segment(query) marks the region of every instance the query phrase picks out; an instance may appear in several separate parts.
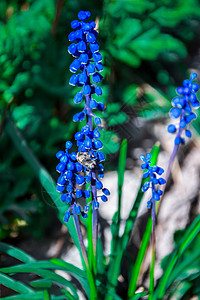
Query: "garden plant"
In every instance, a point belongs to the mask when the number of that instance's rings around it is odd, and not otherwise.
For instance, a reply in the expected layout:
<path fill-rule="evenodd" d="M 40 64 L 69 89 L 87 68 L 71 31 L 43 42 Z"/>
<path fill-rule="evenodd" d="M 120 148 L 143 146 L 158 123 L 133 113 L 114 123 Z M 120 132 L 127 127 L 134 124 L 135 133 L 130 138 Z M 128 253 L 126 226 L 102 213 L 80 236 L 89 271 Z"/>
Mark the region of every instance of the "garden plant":
<path fill-rule="evenodd" d="M 78 18 L 70 21 L 72 30 L 68 36 L 69 41 L 68 52 L 75 58 L 69 65 L 69 70 L 72 74 L 69 80 L 70 89 L 75 89 L 75 94 L 70 90 L 74 102 L 70 111 L 74 113 L 73 124 L 69 126 L 70 135 L 64 135 L 61 145 L 55 152 L 58 163 L 55 170 L 59 173 L 56 185 L 50 174 L 42 165 L 30 149 L 19 129 L 14 124 L 11 116 L 8 112 L 13 99 L 7 96 L 9 100 L 1 120 L 1 130 L 5 130 L 18 151 L 32 169 L 32 173 L 36 176 L 54 205 L 59 219 L 67 229 L 74 244 L 77 248 L 82 264 L 78 267 L 59 258 L 52 258 L 48 260 L 37 260 L 26 252 L 4 242 L 0 242 L 0 251 L 5 254 L 17 260 L 13 265 L 0 267 L 0 284 L 15 292 L 10 295 L 0 298 L 5 300 L 14 299 L 109 299 L 151 299 L 155 300 L 168 299 L 189 299 L 190 294 L 200 297 L 199 281 L 200 277 L 200 261 L 199 257 L 200 231 L 200 219 L 199 214 L 189 226 L 181 231 L 174 239 L 174 250 L 164 258 L 161 264 L 163 272 L 160 278 L 156 282 L 154 276 L 155 271 L 156 245 L 160 241 L 156 239 L 156 225 L 159 208 L 168 185 L 173 164 L 178 152 L 192 136 L 191 123 L 198 117 L 194 110 L 199 108 L 199 102 L 196 95 L 199 89 L 196 73 L 191 73 L 188 79 L 183 80 L 183 84 L 173 92 L 172 107 L 167 102 L 165 110 L 169 109 L 169 115 L 173 121 L 166 129 L 167 139 L 174 139 L 173 146 L 166 170 L 157 164 L 161 145 L 157 141 L 148 154 L 141 153 L 138 158 L 142 163 L 143 176 L 136 196 L 123 227 L 122 224 L 121 210 L 123 198 L 123 188 L 126 166 L 128 141 L 124 139 L 119 143 L 110 141 L 117 135 L 112 128 L 107 130 L 105 125 L 107 120 L 111 127 L 120 123 L 119 119 L 126 120 L 128 113 L 116 109 L 113 113 L 114 117 L 109 117 L 112 112 L 112 104 L 106 102 L 107 92 L 102 83 L 104 71 L 101 49 L 101 44 L 98 38 L 98 20 L 93 21 L 95 17 L 87 10 L 78 11 Z M 98 212 L 112 196 L 108 186 L 103 186 L 104 170 L 104 162 L 117 151 L 119 146 L 118 171 L 118 207 L 112 219 L 110 252 L 109 256 L 105 255 L 99 230 Z M 147 215 L 146 224 L 141 243 L 134 261 L 129 264 L 126 289 L 123 295 L 119 292 L 120 278 L 123 269 L 124 259 L 133 228 L 136 223 L 141 202 L 145 194 L 149 197 L 146 204 L 148 211 L 152 213 Z M 149 262 L 148 279 L 148 285 L 139 290 L 138 281 L 147 250 L 151 248 L 151 258 Z M 131 65 L 140 64 L 141 57 L 136 53 L 131 55 L 130 49 L 124 49 L 119 55 L 119 60 L 123 61 L 126 56 Z M 123 37 L 116 42 L 118 28 L 114 37 L 115 43 L 108 45 L 113 56 L 117 56 L 116 44 L 123 43 Z M 18 281 L 19 273 L 38 274 L 36 279 L 25 281 Z M 54 134 L 62 137 L 64 130 L 60 132 L 55 119 L 52 128 L 56 127 Z M 33 177 L 20 185 L 19 190 L 28 187 Z M 133 91 L 137 88 L 133 82 L 128 89 Z M 3 237 L 6 237 L 6 231 L 4 226 L 1 230 Z M 106 145 L 106 129 L 110 134 Z M 148 114 L 148 102 L 144 110 Z M 31 89 L 27 89 L 26 94 L 31 93 Z M 64 137 L 67 137 L 64 148 Z M 28 124 L 29 120 L 23 121 Z"/>

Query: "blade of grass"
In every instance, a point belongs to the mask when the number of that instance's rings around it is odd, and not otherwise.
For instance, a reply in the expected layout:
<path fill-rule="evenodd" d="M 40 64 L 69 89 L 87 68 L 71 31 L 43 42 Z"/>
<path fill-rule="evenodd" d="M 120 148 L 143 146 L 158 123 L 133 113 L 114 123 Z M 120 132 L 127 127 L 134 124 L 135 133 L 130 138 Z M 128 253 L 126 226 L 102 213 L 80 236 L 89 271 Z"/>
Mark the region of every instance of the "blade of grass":
<path fill-rule="evenodd" d="M 67 280 L 63 277 L 55 273 L 48 270 L 39 269 L 38 267 L 30 267 L 23 264 L 24 265 L 20 265 L 9 267 L 2 268 L 1 267 L 0 272 L 5 273 L 34 273 L 44 278 L 47 278 L 53 280 L 54 282 L 59 284 L 65 287 L 69 287 L 72 292 L 74 297 L 74 299 L 78 299 L 78 295 L 76 290 L 72 283 Z M 32 291 L 30 288 L 29 294 L 31 290 Z M 5 274 L 0 274 L 3 275 Z M 27 290 L 28 292 L 28 287 Z"/>
<path fill-rule="evenodd" d="M 187 230 L 182 239 L 182 241 L 172 254 L 171 256 L 171 260 L 168 265 L 161 278 L 157 287 L 154 295 L 154 299 L 163 299 L 164 296 L 166 291 L 169 287 L 171 283 L 170 282 L 171 273 L 176 265 L 177 261 L 179 258 L 187 248 L 200 231 L 200 216 L 199 214 Z"/>
<path fill-rule="evenodd" d="M 34 290 L 31 288 L 20 282 L 15 280 L 7 275 L 6 275 L 1 272 L 0 273 L 0 283 L 5 286 L 21 294 L 34 294 Z"/>
<path fill-rule="evenodd" d="M 179 279 L 181 275 L 191 264 L 195 262 L 195 260 L 199 258 L 199 249 L 197 250 L 192 252 L 192 255 L 188 256 L 186 260 L 185 260 L 179 265 L 175 268 L 171 274 L 169 281 L 169 287 L 175 280 L 179 280 Z M 198 266 L 198 269 L 200 269 L 200 265 Z M 196 264 L 198 263 L 197 261 Z"/>
<path fill-rule="evenodd" d="M 143 299 L 144 295 L 145 296 L 149 294 L 146 292 L 140 292 L 142 293 L 138 293 L 132 296 L 131 300 L 136 300 Z"/>
<path fill-rule="evenodd" d="M 62 270 L 66 272 L 67 272 L 73 276 L 81 283 L 85 290 L 88 295 L 89 295 L 89 288 L 86 275 L 86 272 L 76 267 L 71 264 L 64 261 L 60 259 L 52 259 L 49 261 L 37 261 L 29 255 L 21 250 L 15 247 L 8 245 L 4 243 L 0 242 L 0 251 L 9 255 L 16 258 L 25 263 L 24 265 L 19 265 L 19 267 L 23 269 L 23 266 L 27 267 L 27 266 L 31 267 L 40 268 L 44 268 L 58 270 Z"/>
<path fill-rule="evenodd" d="M 44 288 L 48 289 L 49 288 L 52 286 L 52 280 L 46 279 L 37 279 L 35 280 L 30 282 L 30 285 L 35 288 L 39 289 Z"/>
<path fill-rule="evenodd" d="M 31 297 L 29 298 L 27 294 L 19 294 L 11 296 L 0 298 L 2 300 L 26 300 L 31 299 L 30 300 L 34 299 L 38 299 L 40 300 L 44 298 L 43 295 L 44 295 L 43 292 L 39 291 L 33 293 L 29 296 Z"/>
<path fill-rule="evenodd" d="M 44 290 L 44 300 L 51 300 L 50 294 L 48 290 Z"/>
<path fill-rule="evenodd" d="M 143 260 L 148 246 L 151 234 L 152 226 L 152 220 L 150 217 L 147 223 L 144 235 L 142 239 L 141 245 L 137 255 L 137 257 L 132 269 L 130 282 L 129 283 L 128 295 L 128 299 L 132 299 L 135 293 L 137 286 L 137 281 L 140 271 Z"/>
<path fill-rule="evenodd" d="M 118 202 L 117 211 L 114 215 L 112 219 L 111 231 L 112 235 L 111 248 L 111 256 L 115 251 L 116 253 L 116 244 L 118 243 L 119 237 L 119 231 L 121 219 L 121 210 L 122 190 L 124 181 L 124 177 L 126 165 L 127 153 L 127 141 L 128 140 L 124 139 L 121 144 L 120 149 L 119 155 L 118 172 Z"/>
<path fill-rule="evenodd" d="M 35 259 L 23 251 L 17 248 L 10 245 L 8 245 L 2 242 L 0 242 L 0 250 L 2 253 L 6 253 L 6 254 L 11 256 L 25 263 L 32 262 L 36 261 L 35 260 Z"/>
<path fill-rule="evenodd" d="M 122 191 L 124 180 L 124 176 L 126 167 L 127 151 L 127 141 L 128 140 L 124 139 L 121 144 L 120 149 L 119 157 L 118 174 L 118 209 L 117 214 L 118 212 L 117 219 L 117 236 L 119 236 L 119 230 L 121 219 L 121 205 L 122 195 Z"/>

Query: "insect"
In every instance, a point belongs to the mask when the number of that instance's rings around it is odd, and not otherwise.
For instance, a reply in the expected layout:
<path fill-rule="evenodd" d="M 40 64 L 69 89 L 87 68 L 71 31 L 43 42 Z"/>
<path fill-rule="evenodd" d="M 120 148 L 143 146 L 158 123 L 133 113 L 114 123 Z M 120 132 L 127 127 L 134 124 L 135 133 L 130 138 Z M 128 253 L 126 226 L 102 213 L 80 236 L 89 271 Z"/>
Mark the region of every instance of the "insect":
<path fill-rule="evenodd" d="M 94 169 L 96 167 L 97 163 L 96 164 L 96 159 L 93 154 L 89 154 L 89 152 L 78 152 L 77 155 L 77 161 L 84 166 L 90 169 Z"/>

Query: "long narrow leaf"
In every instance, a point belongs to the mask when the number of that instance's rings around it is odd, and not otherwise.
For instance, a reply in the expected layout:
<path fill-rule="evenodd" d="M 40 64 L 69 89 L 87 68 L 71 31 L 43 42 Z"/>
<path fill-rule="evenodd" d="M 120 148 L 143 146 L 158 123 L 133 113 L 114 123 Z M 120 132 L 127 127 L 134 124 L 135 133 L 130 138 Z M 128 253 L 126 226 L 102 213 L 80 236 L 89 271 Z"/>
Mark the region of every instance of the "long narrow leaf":
<path fill-rule="evenodd" d="M 1 298 L 1 300 L 28 300 L 37 299 L 41 300 L 44 299 L 44 293 L 40 291 L 36 291 L 38 292 L 35 292 L 29 295 L 29 296 L 26 294 L 19 294 L 11 296 Z"/>
<path fill-rule="evenodd" d="M 50 294 L 48 290 L 44 290 L 44 300 L 51 300 Z"/>
<path fill-rule="evenodd" d="M 198 250 L 192 252 L 192 255 L 188 256 L 182 263 L 175 268 L 171 274 L 169 279 L 169 283 L 167 284 L 171 285 L 175 280 L 186 279 L 181 277 L 184 272 L 193 264 L 195 263 L 196 267 L 197 265 L 197 270 L 199 270 L 200 268 L 200 264 L 199 259 L 197 263 L 197 261 L 196 260 L 200 258 L 199 257 L 199 249 L 196 249 Z"/>
<path fill-rule="evenodd" d="M 62 270 L 67 272 L 76 278 L 81 284 L 84 288 L 87 294 L 89 295 L 89 286 L 87 280 L 86 272 L 76 267 L 69 263 L 62 261 L 64 260 L 58 259 L 52 259 L 49 261 L 37 261 L 29 255 L 23 251 L 15 247 L 8 245 L 4 243 L 0 242 L 0 251 L 18 259 L 22 261 L 27 264 L 22 265 L 18 265 L 20 269 L 30 267 L 51 269 L 58 270 Z"/>
<path fill-rule="evenodd" d="M 23 251 L 17 248 L 10 245 L 6 244 L 2 242 L 0 242 L 0 252 L 5 253 L 8 255 L 9 255 L 25 263 L 32 262 L 36 261 L 35 260 L 35 259 Z"/>
<path fill-rule="evenodd" d="M 133 297 L 129 300 L 136 300 L 143 299 L 144 295 L 145 296 L 149 294 L 146 292 L 141 292 L 139 293 L 138 293 L 132 296 Z"/>
<path fill-rule="evenodd" d="M 147 249 L 151 234 L 152 226 L 152 220 L 150 217 L 149 219 L 146 226 L 145 232 L 143 236 L 140 248 L 135 262 L 132 269 L 131 274 L 132 272 L 131 278 L 129 283 L 128 296 L 129 299 L 134 299 L 133 297 L 136 290 L 137 285 L 137 281 L 141 267 L 145 254 Z"/>
<path fill-rule="evenodd" d="M 37 289 L 42 289 L 40 288 L 45 289 L 50 288 L 52 285 L 52 280 L 48 279 L 36 279 L 38 280 L 31 281 L 30 284 L 31 286 Z"/>
<path fill-rule="evenodd" d="M 121 219 L 121 205 L 122 195 L 122 191 L 124 180 L 124 176 L 126 167 L 127 151 L 127 141 L 128 140 L 124 139 L 121 144 L 120 149 L 119 155 L 118 172 L 118 203 L 117 210 L 112 219 L 111 231 L 112 235 L 111 246 L 111 257 L 115 251 L 116 253 L 116 244 L 118 243 L 119 237 L 119 231 Z"/>
<path fill-rule="evenodd" d="M 118 175 L 118 207 L 117 228 L 118 232 L 117 233 L 119 236 L 119 229 L 121 218 L 121 207 L 122 191 L 124 180 L 124 176 L 126 167 L 127 151 L 127 141 L 128 140 L 124 139 L 121 144 L 119 158 Z"/>
<path fill-rule="evenodd" d="M 172 254 L 171 256 L 171 260 L 168 264 L 167 268 L 164 271 L 163 275 L 160 280 L 157 288 L 154 295 L 155 300 L 158 299 L 163 299 L 163 297 L 166 291 L 169 287 L 171 283 L 170 280 L 171 274 L 175 267 L 178 259 L 183 253 L 191 243 L 200 231 L 200 215 L 199 215 L 190 226 L 186 231 L 182 239 L 181 240 L 181 244 L 175 250 Z"/>
<path fill-rule="evenodd" d="M 22 294 L 24 293 L 29 294 L 34 293 L 34 290 L 22 283 L 12 278 L 7 275 L 3 274 L 0 271 L 0 283 L 5 286 L 17 292 Z"/>
<path fill-rule="evenodd" d="M 42 268 L 53 268 L 61 270 L 61 266 L 62 268 L 62 270 L 64 270 L 69 273 L 78 275 L 86 279 L 87 279 L 86 272 L 79 268 L 71 264 L 66 262 L 61 259 L 55 258 L 51 259 L 49 260 L 51 261 L 39 261 L 39 263 L 42 263 Z"/>
<path fill-rule="evenodd" d="M 0 269 L 0 272 L 5 273 L 35 273 L 44 278 L 47 278 L 53 280 L 54 282 L 66 287 L 70 288 L 74 295 L 75 299 L 79 299 L 78 298 L 77 292 L 74 286 L 67 280 L 61 276 L 53 272 L 46 270 L 41 269 L 34 267 L 30 267 L 24 264 L 21 265 L 3 268 Z"/>
<path fill-rule="evenodd" d="M 102 243 L 100 239 L 98 239 L 97 242 L 97 266 L 98 274 L 104 274 L 105 270 L 105 258 L 104 256 Z"/>

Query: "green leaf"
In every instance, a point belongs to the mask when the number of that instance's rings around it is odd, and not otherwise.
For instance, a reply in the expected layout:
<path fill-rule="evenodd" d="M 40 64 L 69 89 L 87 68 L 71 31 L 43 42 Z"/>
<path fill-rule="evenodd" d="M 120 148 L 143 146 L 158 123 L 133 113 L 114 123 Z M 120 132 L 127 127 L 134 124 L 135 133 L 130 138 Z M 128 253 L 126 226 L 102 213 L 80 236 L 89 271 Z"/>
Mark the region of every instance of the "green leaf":
<path fill-rule="evenodd" d="M 70 292 L 65 289 L 61 289 L 61 290 L 65 296 L 64 300 L 69 299 L 70 300 L 74 300 L 74 297 L 69 293 Z M 56 296 L 58 297 L 55 296 L 51 298 L 53 299 L 51 300 L 55 299 L 56 300 L 63 299 L 62 296 Z M 56 298 L 59 297 L 61 298 Z"/>
<path fill-rule="evenodd" d="M 192 283 L 191 283 L 187 281 L 182 281 L 184 282 L 181 282 L 177 285 L 175 290 L 174 293 L 171 293 L 171 297 L 170 298 L 172 299 L 181 300 L 185 297 L 184 296 L 187 292 L 192 286 Z"/>
<path fill-rule="evenodd" d="M 200 215 L 199 215 L 190 226 L 186 231 L 181 240 L 181 242 L 179 245 L 170 256 L 170 260 L 167 265 L 159 282 L 158 286 L 154 295 L 155 299 L 163 299 L 163 297 L 169 287 L 171 283 L 170 278 L 171 278 L 171 274 L 174 269 L 176 266 L 178 260 L 183 254 L 185 250 L 189 247 L 191 243 L 196 237 L 199 234 L 200 230 Z"/>
<path fill-rule="evenodd" d="M 54 258 L 56 259 L 51 259 L 50 262 L 54 264 L 51 266 L 48 261 L 47 263 L 49 264 L 45 267 L 49 268 L 61 270 L 65 270 L 67 272 L 77 279 L 81 284 L 86 292 L 87 295 L 90 295 L 90 288 L 88 284 L 87 275 L 86 277 L 86 272 L 78 268 L 71 264 L 66 262 L 61 259 L 60 259 Z"/>
<path fill-rule="evenodd" d="M 34 293 L 34 292 L 31 288 L 20 282 L 15 280 L 12 278 L 0 272 L 0 280 L 1 284 L 2 284 L 7 287 L 19 293 L 23 294 L 30 294 Z"/>
<path fill-rule="evenodd" d="M 116 253 L 116 246 L 117 240 L 119 237 L 119 231 L 121 219 L 121 207 L 122 191 L 124 180 L 124 176 L 126 167 L 127 151 L 127 141 L 128 140 L 124 139 L 121 144 L 120 149 L 119 157 L 118 170 L 118 203 L 117 212 L 113 215 L 111 227 L 112 238 L 111 245 L 111 254 L 112 256 L 115 251 Z"/>
<path fill-rule="evenodd" d="M 41 261 L 37 263 L 43 263 L 42 266 L 44 268 L 58 268 L 66 271 L 72 274 L 76 274 L 86 279 L 87 278 L 86 273 L 86 272 L 79 268 L 71 264 L 66 262 L 61 259 L 56 258 L 50 259 L 50 261 L 45 261 L 43 262 Z"/>
<path fill-rule="evenodd" d="M 133 297 L 129 299 L 132 300 L 136 300 L 143 299 L 141 298 L 145 296 L 149 294 L 146 292 L 141 292 L 139 293 L 138 293 L 132 296 Z"/>
<path fill-rule="evenodd" d="M 40 279 L 32 281 L 31 280 L 30 284 L 32 287 L 41 289 L 42 288 L 50 288 L 52 285 L 52 280 L 46 279 Z"/>
<path fill-rule="evenodd" d="M 113 46 L 110 46 L 109 49 L 110 53 L 111 51 L 112 56 L 118 60 L 119 60 L 124 63 L 136 68 L 140 66 L 141 62 L 140 58 L 134 53 L 128 49 L 118 49 Z"/>
<path fill-rule="evenodd" d="M 128 118 L 126 113 L 122 112 L 117 113 L 115 116 L 114 114 L 110 116 L 109 117 L 107 121 L 109 127 L 121 124 L 127 121 Z"/>
<path fill-rule="evenodd" d="M 146 251 L 148 246 L 151 234 L 152 228 L 152 220 L 153 219 L 149 218 L 146 227 L 145 232 L 143 236 L 141 244 L 138 252 L 137 257 L 132 269 L 131 274 L 131 278 L 129 283 L 128 294 L 128 299 L 140 299 L 138 298 L 133 298 L 137 287 L 137 281 L 141 267 Z"/>
<path fill-rule="evenodd" d="M 27 191 L 29 187 L 31 181 L 30 178 L 25 178 L 27 179 L 18 180 L 15 185 L 11 193 L 14 198 L 24 195 Z"/>
<path fill-rule="evenodd" d="M 199 6 L 199 2 L 195 0 L 190 2 L 186 1 L 178 2 L 174 2 L 174 5 L 168 7 L 164 6 L 160 7 L 156 10 L 151 13 L 151 17 L 153 18 L 163 26 L 172 27 L 174 27 L 178 25 L 178 23 L 192 16 L 200 16 L 199 10 L 194 8 L 196 8 Z"/>
<path fill-rule="evenodd" d="M 194 279 L 199 277 L 200 263 L 199 250 L 199 246 L 200 236 L 199 236 L 195 238 L 195 239 L 181 257 L 178 259 L 176 267 L 171 273 L 171 275 L 169 279 L 168 285 L 171 286 L 170 291 L 170 292 L 174 293 L 173 292 L 176 288 L 177 287 L 173 284 L 172 286 L 172 283 L 177 282 L 181 282 L 185 280 L 189 281 L 194 280 Z M 161 265 L 164 270 L 165 270 L 170 262 L 171 254 L 168 255 L 168 256 L 164 258 Z M 175 239 L 177 239 L 177 236 L 182 239 L 183 234 L 186 230 L 181 230 L 178 235 L 175 232 Z"/>
<path fill-rule="evenodd" d="M 116 34 L 116 40 L 115 38 L 114 43 L 118 48 L 125 47 L 126 47 L 129 42 L 140 33 L 142 32 L 142 27 L 141 20 L 129 18 L 126 19 L 121 21 L 119 25 L 115 29 L 114 34 Z"/>
<path fill-rule="evenodd" d="M 108 114 L 113 114 L 111 113 L 115 114 L 120 111 L 121 107 L 121 104 L 119 103 L 110 103 L 107 105 L 106 112 Z"/>
<path fill-rule="evenodd" d="M 116 235 L 119 235 L 119 229 L 121 218 L 121 207 L 122 191 L 124 180 L 124 176 L 126 168 L 127 150 L 127 141 L 128 140 L 124 139 L 121 144 L 120 149 L 119 157 L 118 172 L 118 208 L 117 210 L 118 214 L 117 218 L 118 230 L 118 234 Z"/>
<path fill-rule="evenodd" d="M 24 300 L 39 299 L 39 300 L 44 299 L 44 293 L 40 291 L 36 291 L 38 292 L 31 293 L 29 297 L 27 294 L 25 294 L 15 295 L 7 297 L 0 298 L 3 300 Z"/>
<path fill-rule="evenodd" d="M 49 274 L 49 279 L 51 275 L 52 276 L 52 280 L 57 279 L 55 280 L 61 280 L 60 283 L 63 282 L 64 284 L 69 281 L 66 281 L 62 276 L 58 277 L 55 278 L 54 274 L 58 275 L 54 273 L 50 271 L 46 271 L 50 273 L 42 272 L 46 270 L 41 270 L 43 269 L 62 270 L 70 274 L 78 280 L 85 290 L 88 295 L 90 290 L 88 285 L 86 272 L 76 267 L 75 266 L 60 259 L 52 259 L 49 261 L 37 261 L 24 264 L 6 268 L 1 269 L 3 273 L 4 272 L 8 273 L 15 272 L 30 272 L 37 273 L 37 269 L 41 273 L 41 277 L 43 273 L 45 278 L 47 273 L 48 274 Z M 64 279 L 62 282 L 62 278 Z"/>
<path fill-rule="evenodd" d="M 132 84 L 128 86 L 125 90 L 123 94 L 123 102 L 127 104 L 129 106 L 135 105 L 137 102 L 137 93 L 138 85 L 134 84 Z"/>
<path fill-rule="evenodd" d="M 11 256 L 25 263 L 34 262 L 35 260 L 35 259 L 23 251 L 15 247 L 9 245 L 2 242 L 0 242 L 0 252 L 6 253 L 6 254 Z"/>
<path fill-rule="evenodd" d="M 97 270 L 98 272 L 96 273 L 100 274 L 104 274 L 105 270 L 105 257 L 103 251 L 103 247 L 100 239 L 98 237 L 97 242 Z"/>
<path fill-rule="evenodd" d="M 105 154 L 109 154 L 117 152 L 119 148 L 119 138 L 117 134 L 111 131 L 105 130 L 107 131 L 101 130 L 100 133 L 101 133 L 101 137 L 100 138 L 104 146 L 102 150 L 103 153 Z"/>
<path fill-rule="evenodd" d="M 74 286 L 67 280 L 61 276 L 55 273 L 48 270 L 45 270 L 41 269 L 43 264 L 43 262 L 36 262 L 38 263 L 33 263 L 23 264 L 15 266 L 2 268 L 1 267 L 0 272 L 5 273 L 34 273 L 44 278 L 47 278 L 53 280 L 54 282 L 64 286 L 70 288 L 74 295 L 75 299 L 79 299 L 78 298 L 77 292 Z"/>

